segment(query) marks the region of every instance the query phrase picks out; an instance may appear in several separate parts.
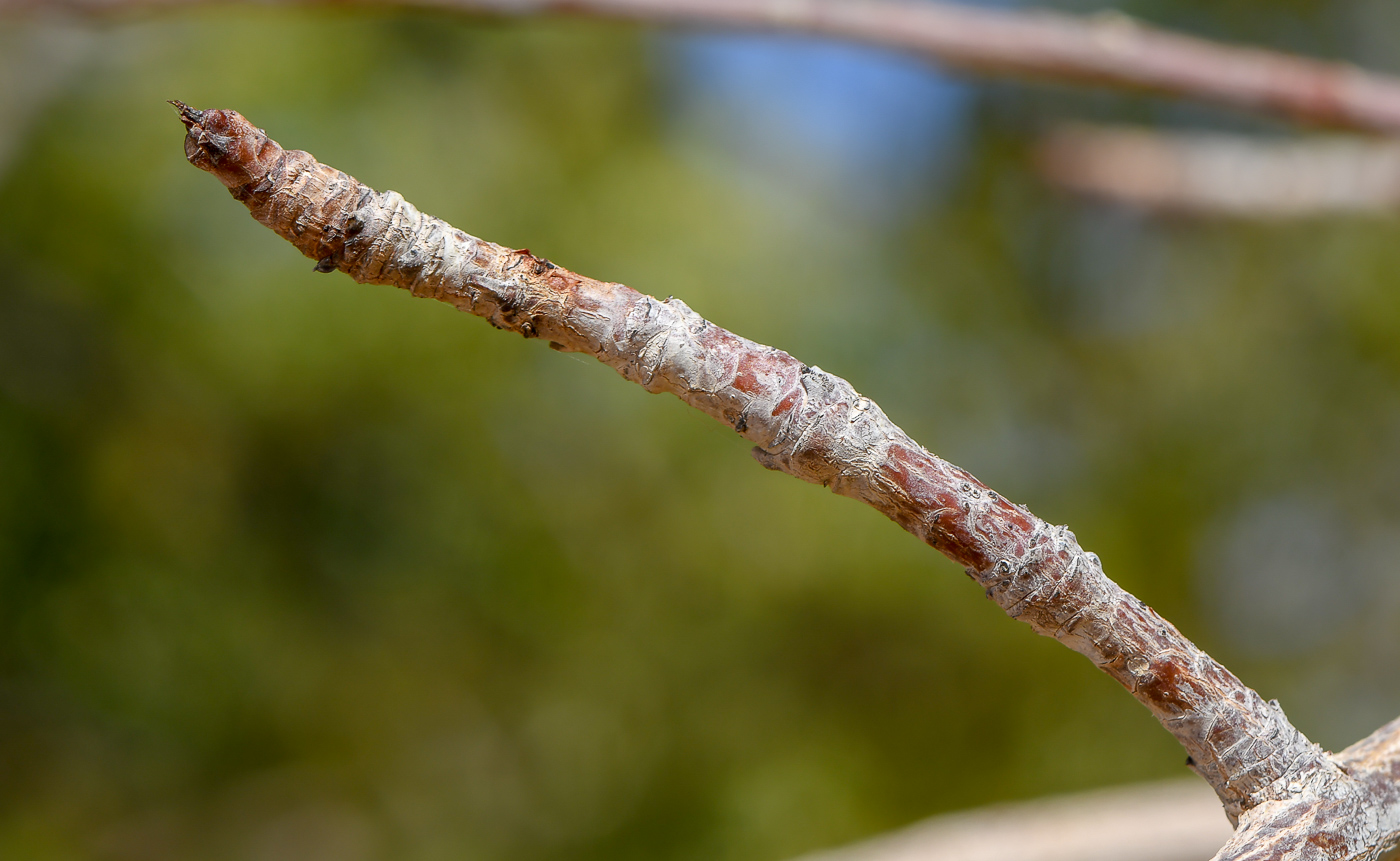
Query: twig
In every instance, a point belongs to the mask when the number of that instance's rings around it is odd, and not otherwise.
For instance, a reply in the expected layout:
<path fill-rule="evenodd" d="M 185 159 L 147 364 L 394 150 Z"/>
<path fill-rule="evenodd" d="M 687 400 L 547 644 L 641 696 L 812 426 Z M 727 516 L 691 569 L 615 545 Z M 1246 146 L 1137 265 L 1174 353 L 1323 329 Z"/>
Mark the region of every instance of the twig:
<path fill-rule="evenodd" d="M 1142 209 L 1194 215 L 1273 219 L 1348 213 L 1393 213 L 1400 209 L 1400 143 L 1339 137 L 1283 141 L 1263 141 L 1222 134 L 1176 134 L 1137 129 L 1118 129 L 1078 125 L 1061 128 L 1048 136 L 1038 148 L 1041 173 L 1051 183 L 1081 194 Z"/>
<path fill-rule="evenodd" d="M 262 0 L 266 3 L 319 3 L 338 6 L 375 6 L 514 15 L 560 13 L 715 27 L 791 30 L 852 39 L 919 54 L 957 69 L 1043 81 L 1091 84 L 1155 92 L 1309 123 L 1383 133 L 1400 132 L 1400 80 L 1343 64 L 1325 62 L 1266 50 L 1226 45 L 1142 25 L 1116 13 L 1085 18 L 1043 11 L 1015 12 L 916 0 Z M 0 13 L 64 10 L 83 14 L 202 5 L 219 0 L 0 0 Z"/>
<path fill-rule="evenodd" d="M 1337 840 L 1323 858 L 1373 858 L 1376 847 L 1400 833 L 1396 794 L 1379 794 L 1298 732 L 1275 702 L 1267 703 L 1150 608 L 1106 578 L 1095 555 L 1082 551 L 1069 529 L 1048 525 L 965 472 L 924 450 L 844 380 L 709 323 L 678 300 L 659 301 L 619 284 L 594 281 L 532 254 L 482 241 L 420 212 L 395 192 L 377 192 L 304 152 L 284 150 L 234 111 L 197 110 L 175 102 L 187 129 L 185 152 L 191 163 L 213 174 L 264 224 L 292 243 L 323 272 L 344 271 L 357 281 L 397 286 L 483 317 L 495 327 L 546 340 L 556 349 L 590 354 L 651 392 L 670 392 L 750 440 L 759 463 L 867 503 L 966 568 L 968 573 L 1004 611 L 1089 658 L 1142 702 L 1187 750 L 1194 768 L 1214 788 L 1230 819 L 1252 827 L 1283 805 L 1301 806 L 1323 817 Z M 1380 768 L 1396 768 L 1392 739 L 1367 749 Z"/>

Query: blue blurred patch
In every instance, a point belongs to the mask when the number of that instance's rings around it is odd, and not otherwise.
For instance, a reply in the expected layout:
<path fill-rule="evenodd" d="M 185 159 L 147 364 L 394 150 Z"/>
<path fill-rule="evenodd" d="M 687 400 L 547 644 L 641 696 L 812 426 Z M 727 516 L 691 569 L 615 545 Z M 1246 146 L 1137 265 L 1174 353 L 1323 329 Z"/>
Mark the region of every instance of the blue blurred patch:
<path fill-rule="evenodd" d="M 688 143 L 711 149 L 746 172 L 756 171 L 774 179 L 835 192 L 864 208 L 898 212 L 934 191 L 956 163 L 971 98 L 971 87 L 951 80 L 919 59 L 896 53 L 820 39 L 776 35 L 708 34 L 662 37 L 657 45 L 670 82 L 666 106 L 675 130 Z"/>

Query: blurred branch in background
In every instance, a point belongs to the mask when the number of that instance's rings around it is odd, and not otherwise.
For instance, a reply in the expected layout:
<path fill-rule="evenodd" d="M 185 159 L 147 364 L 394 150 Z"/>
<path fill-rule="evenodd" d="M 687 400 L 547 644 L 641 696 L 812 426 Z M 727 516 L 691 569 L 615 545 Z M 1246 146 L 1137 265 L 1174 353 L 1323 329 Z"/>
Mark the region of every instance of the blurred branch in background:
<path fill-rule="evenodd" d="M 417 8 L 514 15 L 560 13 L 704 26 L 792 30 L 856 40 L 920 54 L 949 66 L 984 74 L 1149 91 L 1321 125 L 1384 133 L 1400 132 L 1400 80 L 1342 65 L 1265 50 L 1226 45 L 1145 26 L 1115 12 L 1085 18 L 1046 11 L 1020 12 L 913 0 L 804 0 L 390 0 L 320 0 L 324 5 Z M 207 4 L 210 0 L 0 0 L 0 12 L 45 12 L 112 13 L 140 9 L 178 8 Z"/>
<path fill-rule="evenodd" d="M 13 152 L 29 128 L 31 120 L 38 114 L 48 99 L 60 92 L 76 70 L 93 40 L 93 34 L 77 28 L 53 27 L 14 32 L 0 32 L 0 80 L 26 80 L 25 87 L 0 87 L 0 175 L 2 175 Z"/>
<path fill-rule="evenodd" d="M 1220 811 L 1218 800 L 1199 782 L 1168 781 L 1105 789 L 933 817 L 892 833 L 839 849 L 806 855 L 796 861 L 1051 861 L 1201 861 L 1212 856 L 1231 836 L 1232 830 Z"/>
<path fill-rule="evenodd" d="M 1067 125 L 1049 134 L 1039 147 L 1038 162 L 1042 175 L 1053 184 L 1083 195 L 1146 210 L 1190 215 L 1272 219 L 1356 213 L 1388 214 L 1400 209 L 1400 142 L 1338 137 L 1313 137 L 1297 140 L 1264 140 L 1224 134 L 1163 132 L 1141 129 Z"/>

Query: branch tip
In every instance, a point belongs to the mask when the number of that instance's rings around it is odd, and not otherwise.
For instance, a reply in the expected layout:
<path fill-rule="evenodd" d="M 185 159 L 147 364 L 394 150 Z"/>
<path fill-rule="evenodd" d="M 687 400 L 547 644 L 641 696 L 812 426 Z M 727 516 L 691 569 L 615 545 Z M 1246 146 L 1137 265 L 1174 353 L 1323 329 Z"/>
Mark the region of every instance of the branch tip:
<path fill-rule="evenodd" d="M 181 101 L 172 99 L 167 102 L 171 105 L 179 112 L 182 123 L 188 128 L 200 123 L 204 119 L 205 111 L 196 109 Z"/>

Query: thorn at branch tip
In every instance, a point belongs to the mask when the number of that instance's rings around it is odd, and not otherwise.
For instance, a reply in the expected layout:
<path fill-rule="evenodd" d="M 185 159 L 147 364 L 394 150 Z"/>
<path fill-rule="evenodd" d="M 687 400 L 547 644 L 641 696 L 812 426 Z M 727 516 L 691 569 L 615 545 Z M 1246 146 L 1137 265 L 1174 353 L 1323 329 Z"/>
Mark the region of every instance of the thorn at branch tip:
<path fill-rule="evenodd" d="M 201 123 L 204 117 L 205 111 L 195 109 L 179 100 L 168 100 L 168 103 L 175 107 L 179 113 L 181 120 L 187 128 L 197 124 Z"/>

